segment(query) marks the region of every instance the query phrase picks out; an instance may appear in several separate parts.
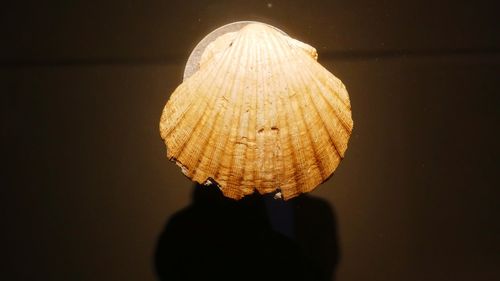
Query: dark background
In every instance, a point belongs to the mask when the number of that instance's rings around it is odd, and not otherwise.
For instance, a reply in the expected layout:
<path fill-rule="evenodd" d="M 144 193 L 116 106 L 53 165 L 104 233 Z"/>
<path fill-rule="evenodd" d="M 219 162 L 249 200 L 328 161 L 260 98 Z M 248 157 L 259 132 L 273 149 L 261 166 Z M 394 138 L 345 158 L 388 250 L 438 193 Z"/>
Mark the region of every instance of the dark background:
<path fill-rule="evenodd" d="M 336 280 L 499 280 L 500 250 L 498 171 L 498 126 L 500 51 L 498 8 L 488 1 L 429 1 L 185 1 L 40 1 L 3 3 L 0 12 L 0 71 L 2 155 L 3 164 L 0 193 L 1 248 L 0 279 L 8 280 L 154 280 L 152 257 L 158 236 L 170 216 L 190 202 L 192 184 L 165 156 L 165 148 L 158 134 L 158 123 L 162 109 L 170 94 L 181 81 L 184 65 L 190 52 L 202 37 L 221 25 L 240 20 L 258 20 L 274 25 L 292 36 L 317 48 L 320 62 L 345 83 L 350 95 L 355 126 L 346 157 L 333 177 L 314 191 L 312 195 L 326 200 L 336 212 L 341 258 Z"/>

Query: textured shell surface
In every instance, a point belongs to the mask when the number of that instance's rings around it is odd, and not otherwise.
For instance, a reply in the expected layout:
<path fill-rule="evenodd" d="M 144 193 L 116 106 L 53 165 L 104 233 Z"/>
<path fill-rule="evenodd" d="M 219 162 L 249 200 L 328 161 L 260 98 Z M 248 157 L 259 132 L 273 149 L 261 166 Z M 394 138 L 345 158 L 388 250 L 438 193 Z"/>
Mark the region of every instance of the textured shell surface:
<path fill-rule="evenodd" d="M 167 147 L 167 157 L 178 164 L 186 176 L 199 183 L 215 182 L 227 197 L 238 199 L 257 190 L 261 194 L 274 192 L 280 190 L 285 200 L 310 191 L 330 177 L 344 156 L 353 126 L 349 96 L 342 82 L 317 62 L 317 53 L 313 47 L 291 38 L 264 24 L 253 23 L 243 27 L 240 31 L 224 34 L 211 43 L 205 50 L 200 60 L 200 69 L 175 89 L 164 108 L 160 122 L 160 134 Z"/>

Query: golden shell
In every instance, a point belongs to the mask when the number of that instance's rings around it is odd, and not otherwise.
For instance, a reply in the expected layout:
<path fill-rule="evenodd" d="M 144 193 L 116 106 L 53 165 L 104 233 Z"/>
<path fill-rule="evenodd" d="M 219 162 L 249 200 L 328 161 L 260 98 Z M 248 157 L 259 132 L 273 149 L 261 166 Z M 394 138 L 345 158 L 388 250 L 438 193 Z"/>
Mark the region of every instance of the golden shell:
<path fill-rule="evenodd" d="M 205 49 L 200 62 L 200 69 L 182 83 L 172 94 L 163 111 L 160 122 L 160 133 L 167 147 L 167 157 L 178 164 L 186 176 L 199 183 L 216 182 L 225 196 L 237 199 L 257 191 L 262 194 L 280 190 L 285 200 L 310 191 L 330 177 L 344 156 L 353 126 L 349 96 L 342 82 L 318 63 L 316 51 L 313 47 L 282 34 L 265 24 L 254 23 L 246 26 L 239 31 L 225 34 L 216 39 Z"/>

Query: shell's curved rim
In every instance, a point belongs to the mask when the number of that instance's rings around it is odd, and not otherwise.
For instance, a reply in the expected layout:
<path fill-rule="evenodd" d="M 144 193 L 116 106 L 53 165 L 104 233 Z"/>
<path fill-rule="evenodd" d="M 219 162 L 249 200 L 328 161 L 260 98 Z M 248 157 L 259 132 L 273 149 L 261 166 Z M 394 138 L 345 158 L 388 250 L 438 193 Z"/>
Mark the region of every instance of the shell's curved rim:
<path fill-rule="evenodd" d="M 228 24 L 213 31 L 198 44 L 191 54 L 186 67 L 195 66 L 194 70 L 174 92 L 165 106 L 160 121 L 160 133 L 167 147 L 167 157 L 181 168 L 183 174 L 193 181 L 202 184 L 212 184 L 218 187 L 226 197 L 238 200 L 251 193 L 274 194 L 276 198 L 289 199 L 312 190 L 332 176 L 342 160 L 352 131 L 353 124 L 348 94 L 342 82 L 317 62 L 314 48 L 290 37 L 268 24 L 247 21 Z M 235 83 L 239 77 L 243 81 L 256 81 L 250 85 L 275 85 L 279 92 L 286 93 L 278 98 L 275 94 L 270 100 L 276 109 L 267 110 L 270 105 L 258 94 L 274 87 L 250 88 L 244 83 Z M 256 93 L 251 99 L 247 117 L 232 118 L 243 111 L 244 99 L 237 99 L 238 94 L 245 91 Z M 222 115 L 217 109 L 210 112 L 211 108 L 221 108 L 215 103 L 220 99 L 222 108 L 229 102 L 239 110 L 223 110 Z M 199 70 L 199 65 L 207 54 L 208 62 L 213 54 L 223 58 L 214 60 L 205 67 Z M 224 39 L 236 32 L 241 32 L 234 47 Z M 312 118 L 306 119 L 302 104 L 312 105 L 309 109 L 316 112 Z M 225 146 L 240 153 L 243 157 L 233 157 L 237 154 L 225 155 Z M 287 91 L 304 93 L 304 95 L 287 95 Z M 288 105 L 291 96 L 295 96 L 295 105 Z M 311 92 L 318 92 L 321 99 L 315 99 Z M 223 95 L 231 92 L 231 102 Z M 327 157 L 317 157 L 324 152 L 329 152 Z M 291 172 L 281 175 L 287 166 Z M 291 122 L 296 125 L 293 130 L 289 130 Z M 323 137 L 309 132 L 322 132 Z M 239 136 L 244 143 L 233 140 Z M 253 70 L 248 77 L 245 69 Z M 223 79 L 227 73 L 230 83 Z M 328 118 L 336 121 L 324 123 Z M 254 161 L 249 165 L 245 164 L 247 160 Z M 174 130 L 182 126 L 188 129 Z M 259 73 L 273 73 L 268 76 Z M 279 108 L 286 103 L 286 109 Z M 308 127 L 320 129 L 311 131 Z M 237 129 L 229 130 L 230 125 Z M 256 150 L 257 145 L 264 149 Z M 304 134 L 304 141 L 299 141 Z M 204 102 L 198 102 L 202 97 Z M 245 173 L 251 175 L 245 178 Z"/>
<path fill-rule="evenodd" d="M 227 33 L 231 32 L 235 32 L 240 30 L 248 24 L 257 23 L 266 25 L 276 30 L 284 35 L 288 36 L 285 32 L 271 25 L 265 23 L 254 21 L 239 21 L 237 22 L 230 23 L 216 29 L 204 37 L 196 46 L 191 53 L 186 64 L 184 71 L 183 77 L 183 81 L 193 75 L 199 68 L 199 64 L 202 55 L 207 46 L 214 41 L 219 37 Z"/>

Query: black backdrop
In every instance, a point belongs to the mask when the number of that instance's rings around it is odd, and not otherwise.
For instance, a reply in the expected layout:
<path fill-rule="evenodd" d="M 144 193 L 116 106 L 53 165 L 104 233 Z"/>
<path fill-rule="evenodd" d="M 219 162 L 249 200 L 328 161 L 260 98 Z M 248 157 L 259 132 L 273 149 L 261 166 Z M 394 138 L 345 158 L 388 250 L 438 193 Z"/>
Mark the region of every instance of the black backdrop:
<path fill-rule="evenodd" d="M 499 196 L 496 174 L 498 170 L 498 84 L 500 65 L 500 42 L 498 34 L 498 8 L 486 1 L 412 1 L 183 1 L 43 1 L 3 3 L 0 12 L 0 83 L 2 118 L 2 167 L 0 210 L 2 251 L 1 274 L 4 280 L 154 280 L 153 256 L 158 238 L 168 218 L 190 203 L 193 186 L 165 156 L 165 149 L 158 132 L 158 123 L 162 108 L 169 95 L 181 81 L 184 64 L 191 50 L 202 37 L 218 26 L 237 20 L 258 20 L 274 25 L 296 38 L 317 48 L 320 62 L 346 83 L 351 99 L 355 127 L 346 157 L 333 177 L 310 195 L 329 204 L 336 217 L 341 257 L 336 274 L 338 280 L 498 280 L 500 259 Z"/>

